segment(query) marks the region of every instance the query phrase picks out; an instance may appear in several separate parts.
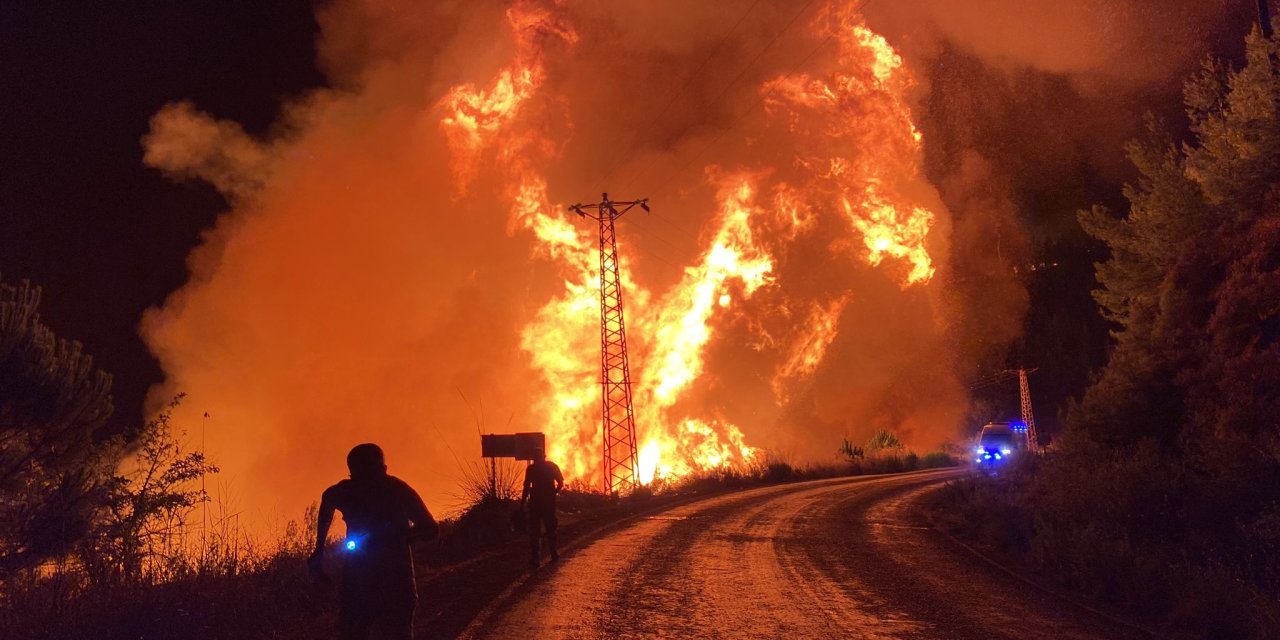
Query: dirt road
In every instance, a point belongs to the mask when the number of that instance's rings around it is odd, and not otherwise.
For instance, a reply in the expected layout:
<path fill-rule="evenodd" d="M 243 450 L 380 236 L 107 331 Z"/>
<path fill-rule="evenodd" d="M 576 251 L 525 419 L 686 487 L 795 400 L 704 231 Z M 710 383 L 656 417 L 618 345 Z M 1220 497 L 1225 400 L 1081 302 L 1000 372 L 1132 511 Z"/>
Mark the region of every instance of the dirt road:
<path fill-rule="evenodd" d="M 545 567 L 495 609 L 473 631 L 476 638 L 1038 638 L 1077 639 L 1145 637 L 1093 613 L 1042 592 L 963 551 L 927 526 L 915 500 L 964 470 L 945 470 L 890 476 L 835 479 L 770 487 L 707 499 L 640 520 L 563 557 L 558 564 Z"/>

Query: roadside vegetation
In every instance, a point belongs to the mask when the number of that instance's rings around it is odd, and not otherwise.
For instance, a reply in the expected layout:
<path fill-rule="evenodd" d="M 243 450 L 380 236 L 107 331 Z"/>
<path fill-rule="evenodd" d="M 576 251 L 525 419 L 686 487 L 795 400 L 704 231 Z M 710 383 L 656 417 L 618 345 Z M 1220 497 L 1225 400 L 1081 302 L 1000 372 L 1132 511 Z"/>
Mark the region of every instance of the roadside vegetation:
<path fill-rule="evenodd" d="M 1067 409 L 1065 433 L 1055 441 L 1050 454 L 995 477 L 974 478 L 955 483 L 939 495 L 938 521 L 945 527 L 1160 628 L 1162 634 L 1193 638 L 1280 638 L 1280 71 L 1280 46 L 1256 30 L 1248 37 L 1246 63 L 1236 70 L 1211 59 L 1184 86 L 1188 130 L 1183 140 L 1169 134 L 1170 126 L 1151 121 L 1148 136 L 1127 149 L 1139 177 L 1124 190 L 1130 209 L 1121 216 L 1099 207 L 1079 215 L 1084 229 L 1108 248 L 1110 258 L 1096 265 L 1099 310 L 1114 326 L 1111 356 L 1082 397 Z"/>
<path fill-rule="evenodd" d="M 102 579 L 89 575 L 75 557 L 66 559 L 7 583 L 0 620 L 8 639 L 223 638 L 311 638 L 331 636 L 336 623 L 336 594 L 316 588 L 304 566 L 314 534 L 314 516 L 310 511 L 302 521 L 290 523 L 280 538 L 266 545 L 232 535 L 212 536 L 202 553 L 188 549 L 148 558 L 146 565 L 160 569 Z M 420 597 L 416 626 L 423 637 L 451 637 L 461 631 L 475 614 L 525 572 L 527 547 L 519 516 L 519 476 L 503 471 L 492 485 L 486 471 L 478 467 L 471 472 L 460 497 L 469 502 L 458 514 L 442 519 L 440 539 L 415 545 Z M 668 482 L 656 482 L 622 498 L 607 496 L 580 484 L 567 488 L 558 498 L 561 545 L 570 545 L 633 517 L 711 495 L 767 485 L 860 474 L 893 473 L 955 464 L 945 453 L 920 456 L 908 452 L 799 468 L 781 461 L 765 461 L 746 469 L 719 469 Z M 330 562 L 338 563 L 341 553 L 330 553 Z"/>

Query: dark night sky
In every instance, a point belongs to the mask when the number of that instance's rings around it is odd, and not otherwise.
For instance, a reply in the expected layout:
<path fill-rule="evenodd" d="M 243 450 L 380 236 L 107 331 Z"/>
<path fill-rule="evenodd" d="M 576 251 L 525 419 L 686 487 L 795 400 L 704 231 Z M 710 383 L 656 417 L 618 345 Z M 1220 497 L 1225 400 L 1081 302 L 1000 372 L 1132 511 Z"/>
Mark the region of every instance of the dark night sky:
<path fill-rule="evenodd" d="M 7 283 L 27 279 L 43 287 L 42 318 L 61 337 L 78 339 L 104 370 L 114 374 L 118 422 L 140 420 L 142 395 L 162 377 L 135 330 L 143 309 L 158 304 L 186 280 L 185 258 L 203 230 L 225 206 L 220 196 L 201 184 L 176 186 L 142 163 L 141 137 L 147 130 L 150 117 L 166 102 L 190 98 L 210 113 L 242 123 L 251 131 L 268 126 L 282 101 L 323 82 L 314 65 L 315 24 L 310 3 L 304 0 L 221 2 L 195 0 L 178 2 L 0 2 L 0 180 L 0 273 Z"/>
<path fill-rule="evenodd" d="M 80 340 L 102 368 L 116 375 L 117 423 L 138 423 L 145 390 L 162 378 L 135 329 L 143 310 L 159 303 L 186 280 L 185 257 L 225 204 L 212 189 L 202 185 L 176 185 L 142 164 L 141 139 L 153 114 L 168 101 L 190 100 L 212 115 L 241 123 L 253 134 L 269 126 L 282 102 L 324 82 L 314 63 L 315 24 L 310 1 L 300 0 L 221 2 L 191 0 L 179 2 L 0 2 L 0 219 L 0 274 L 8 283 L 26 278 L 44 287 L 42 318 L 62 337 Z M 1218 46 L 1221 54 L 1239 52 L 1239 34 L 1229 32 Z M 1099 186 L 1099 193 L 1116 193 L 1116 184 Z"/>

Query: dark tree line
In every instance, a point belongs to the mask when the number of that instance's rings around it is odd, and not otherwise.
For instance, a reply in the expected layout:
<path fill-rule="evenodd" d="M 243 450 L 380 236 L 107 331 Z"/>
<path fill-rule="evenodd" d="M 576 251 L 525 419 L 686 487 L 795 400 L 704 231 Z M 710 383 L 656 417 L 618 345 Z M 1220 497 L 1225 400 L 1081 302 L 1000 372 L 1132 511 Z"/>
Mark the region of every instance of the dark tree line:
<path fill-rule="evenodd" d="M 42 291 L 24 281 L 16 285 L 0 282 L 0 595 L 6 583 L 18 577 L 39 577 L 38 566 L 49 561 L 71 561 L 83 578 L 100 583 L 147 579 L 145 563 L 156 558 L 161 549 L 173 549 L 166 538 L 194 505 L 208 498 L 202 490 L 193 489 L 193 480 L 218 470 L 199 452 L 183 452 L 167 412 L 126 434 L 107 433 L 104 427 L 112 413 L 111 376 L 96 368 L 79 343 L 59 338 L 41 322 L 38 311 Z"/>
<path fill-rule="evenodd" d="M 1110 248 L 1111 258 L 1096 267 L 1101 288 L 1094 293 L 1103 313 L 1115 326 L 1115 346 L 1107 365 L 1070 416 L 1076 434 L 1112 449 L 1127 451 L 1144 442 L 1195 461 L 1212 473 L 1247 464 L 1257 473 L 1273 473 L 1280 458 L 1280 257 L 1280 67 L 1276 42 L 1255 33 L 1248 40 L 1246 65 L 1235 71 L 1212 59 L 1185 86 L 1185 105 L 1190 124 L 1189 141 L 1176 144 L 1153 121 L 1148 140 L 1129 145 L 1129 155 L 1141 177 L 1124 191 L 1131 208 L 1121 218 L 1102 208 L 1080 214 L 1081 225 Z"/>
<path fill-rule="evenodd" d="M 1067 409 L 1066 428 L 1049 455 L 1026 466 L 1024 475 L 958 487 L 952 495 L 958 513 L 970 508 L 974 519 L 999 514 L 1002 525 L 977 533 L 1022 553 L 1030 561 L 1115 605 L 1171 623 L 1189 638 L 1274 638 L 1280 630 L 1280 419 L 1280 45 L 1256 31 L 1247 38 L 1247 55 L 1239 69 L 1211 59 L 1185 84 L 1184 99 L 1189 126 L 1184 140 L 1176 140 L 1162 123 L 1150 119 L 1147 136 L 1127 147 L 1138 178 L 1124 188 L 1129 210 L 1115 213 L 1099 206 L 1078 216 L 1082 227 L 1109 249 L 1109 258 L 1096 265 L 1096 302 L 1113 329 L 1110 355 L 1080 399 Z"/>

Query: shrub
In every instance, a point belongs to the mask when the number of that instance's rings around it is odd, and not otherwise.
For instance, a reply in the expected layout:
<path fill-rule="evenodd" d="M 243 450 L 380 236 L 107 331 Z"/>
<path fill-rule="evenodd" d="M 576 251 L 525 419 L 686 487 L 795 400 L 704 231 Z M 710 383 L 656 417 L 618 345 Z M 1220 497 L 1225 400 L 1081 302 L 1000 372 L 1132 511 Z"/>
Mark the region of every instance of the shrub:
<path fill-rule="evenodd" d="M 918 460 L 917 468 L 922 469 L 930 469 L 954 466 L 958 464 L 957 460 L 952 456 L 947 453 L 940 451 L 935 451 L 926 454 Z"/>
<path fill-rule="evenodd" d="M 1123 610 L 1168 621 L 1187 638 L 1270 638 L 1280 629 L 1280 606 L 1273 597 L 1280 582 L 1280 507 L 1236 518 L 1227 511 L 1201 509 L 1200 503 L 1232 504 L 1231 492 L 1221 488 L 1207 492 L 1199 469 L 1149 441 L 1127 452 L 1108 449 L 1078 437 L 1070 437 L 1050 457 L 1027 458 L 998 476 L 974 476 L 948 483 L 938 494 L 934 517 L 939 526 L 1040 569 L 1065 584 Z"/>
<path fill-rule="evenodd" d="M 762 480 L 767 483 L 780 483 L 789 482 L 795 479 L 795 470 L 790 464 L 780 461 L 775 461 L 769 463 L 766 467 L 762 476 Z"/>

